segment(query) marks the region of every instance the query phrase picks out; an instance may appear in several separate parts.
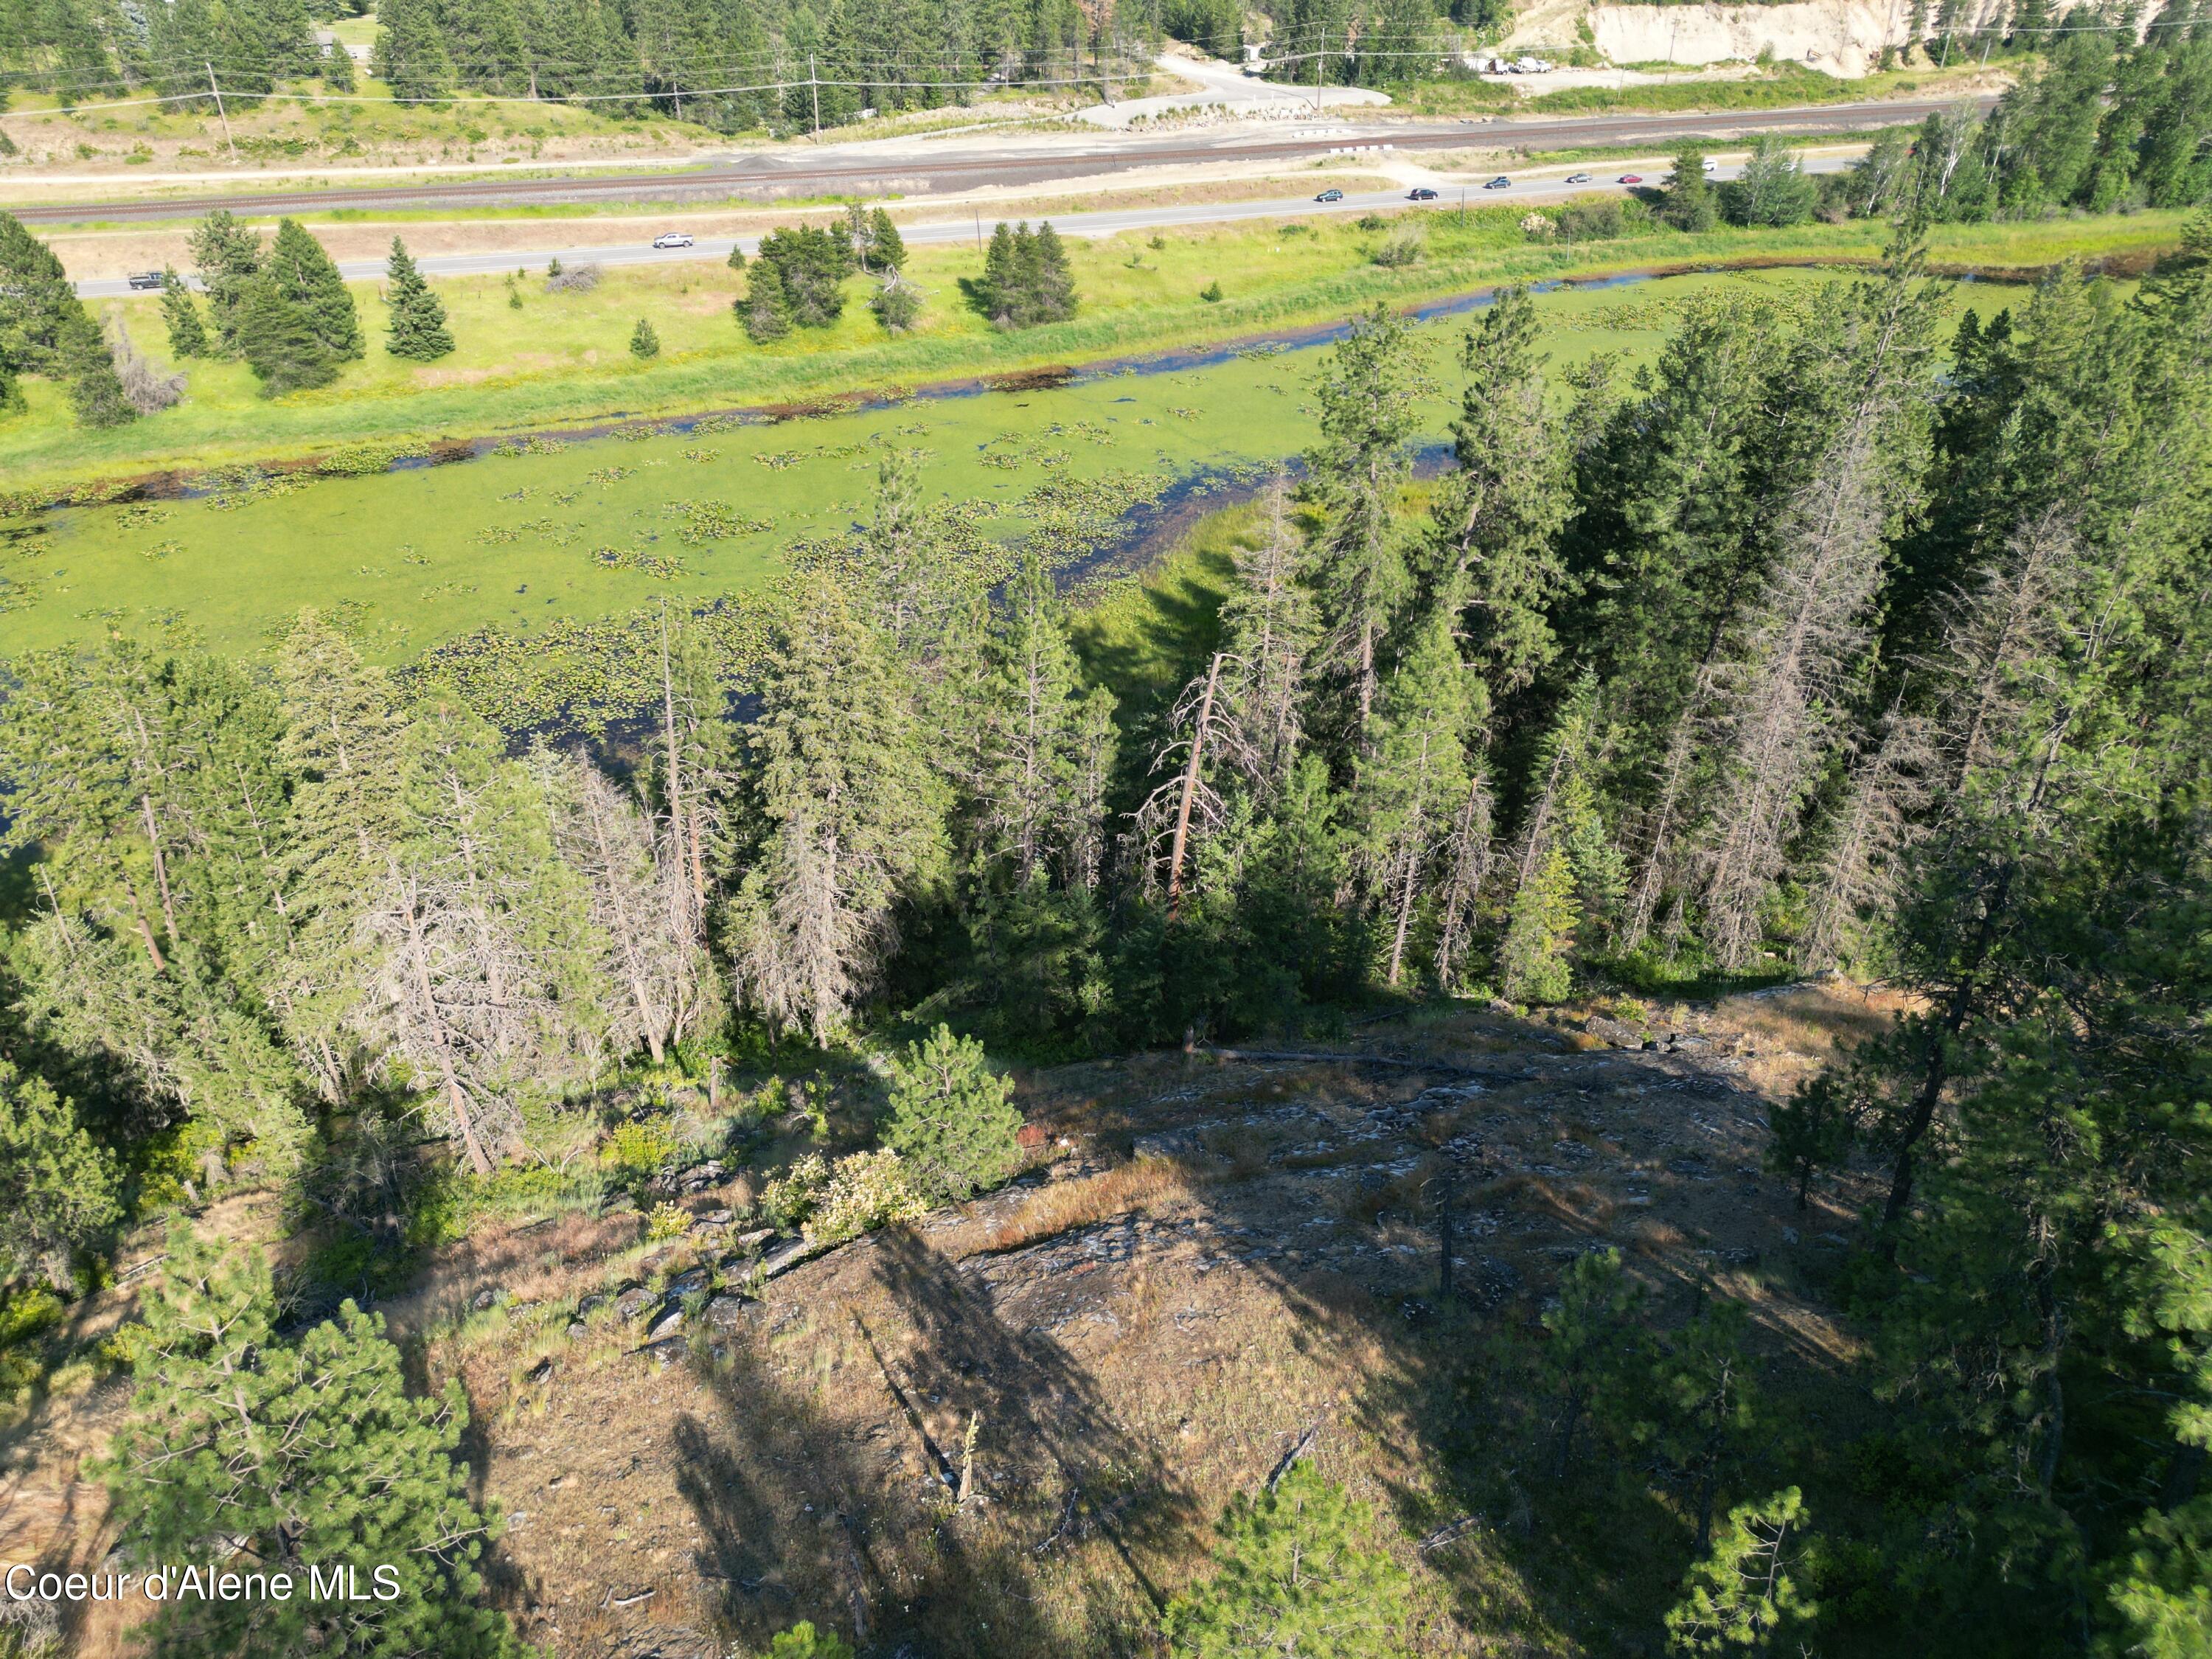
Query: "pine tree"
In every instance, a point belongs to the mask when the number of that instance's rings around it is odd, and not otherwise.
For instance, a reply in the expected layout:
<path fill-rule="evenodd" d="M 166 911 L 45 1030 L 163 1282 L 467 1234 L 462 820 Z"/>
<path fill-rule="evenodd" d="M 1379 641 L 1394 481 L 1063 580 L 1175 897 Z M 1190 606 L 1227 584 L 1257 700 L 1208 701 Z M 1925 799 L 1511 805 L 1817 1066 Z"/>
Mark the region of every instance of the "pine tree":
<path fill-rule="evenodd" d="M 1256 1498 L 1233 1498 L 1218 1525 L 1214 1577 L 1175 1599 L 1164 1620 L 1171 1652 L 1200 1659 L 1237 1659 L 1249 1654 L 1297 1654 L 1310 1659 L 1392 1659 L 1407 1650 L 1397 1634 L 1408 1585 L 1405 1571 L 1376 1540 L 1372 1511 L 1302 1461 Z"/>
<path fill-rule="evenodd" d="M 339 360 L 321 340 L 308 313 L 285 296 L 272 280 L 258 278 L 237 301 L 234 338 L 237 349 L 258 380 L 262 396 L 270 398 L 329 385 L 339 376 Z"/>
<path fill-rule="evenodd" d="M 155 1615 L 158 1650 L 186 1659 L 284 1659 L 304 1651 L 364 1656 L 433 1651 L 462 1659 L 519 1658 L 525 1650 L 503 1615 L 482 1607 L 481 1553 L 498 1528 L 468 1501 L 469 1466 L 457 1455 L 468 1411 L 458 1381 L 433 1400 L 407 1396 L 398 1349 L 385 1338 L 382 1320 L 344 1304 L 337 1317 L 289 1341 L 276 1336 L 269 1270 L 260 1251 L 223 1253 L 179 1222 L 172 1229 L 160 1287 L 141 1299 L 146 1323 L 131 1411 L 103 1468 L 125 1548 L 137 1559 L 168 1567 L 291 1573 L 303 1588 L 308 1567 L 350 1563 L 386 1574 L 374 1589 L 396 1591 L 390 1598 L 333 1601 L 308 1595 L 173 1599 Z"/>
<path fill-rule="evenodd" d="M 873 210 L 869 222 L 868 240 L 871 258 L 877 268 L 902 272 L 907 258 L 907 251 L 901 234 L 885 209 L 879 207 Z"/>
<path fill-rule="evenodd" d="M 1571 953 L 1584 920 L 1602 917 L 1613 911 L 1624 885 L 1619 855 L 1608 838 L 1595 777 L 1604 738 L 1595 677 L 1584 675 L 1563 702 L 1536 754 L 1530 794 L 1514 859 L 1513 889 L 1498 963 L 1506 997 L 1555 1002 L 1564 998 L 1571 982 Z"/>
<path fill-rule="evenodd" d="M 405 101 L 440 101 L 450 94 L 454 82 L 454 72 L 432 0 L 381 0 L 376 13 L 379 27 L 371 62 L 371 75 L 388 83 L 395 98 Z"/>
<path fill-rule="evenodd" d="M 78 425 L 94 428 L 114 427 L 137 419 L 141 412 L 131 402 L 106 341 L 98 325 L 82 313 L 70 322 L 64 337 L 71 404 Z"/>
<path fill-rule="evenodd" d="M 58 258 L 12 216 L 0 212 L 0 366 L 68 380 L 78 423 L 89 427 L 112 426 L 135 418 L 137 411 L 127 401 L 100 327 L 85 311 Z"/>
<path fill-rule="evenodd" d="M 1576 901 L 1576 873 L 1564 848 L 1554 846 L 1540 855 L 1536 865 L 1518 880 L 1509 905 L 1498 962 L 1502 994 L 1510 1000 L 1546 1003 L 1565 1000 L 1572 985 L 1571 956 L 1581 908 Z"/>
<path fill-rule="evenodd" d="M 1063 321 L 1075 317 L 1079 304 L 1071 266 L 1064 244 L 1048 221 L 1042 221 L 1034 236 L 1034 268 L 1025 272 L 1029 291 L 1028 301 L 1031 320 L 1037 322 Z"/>
<path fill-rule="evenodd" d="M 1573 1469 L 1577 1437 L 1587 1422 L 1622 1400 L 1634 1385 L 1644 1358 L 1635 1323 L 1644 1299 L 1643 1287 L 1626 1276 L 1618 1249 L 1578 1254 L 1561 1276 L 1557 1304 L 1546 1310 L 1540 1321 L 1547 1335 L 1540 1360 L 1545 1387 L 1555 1401 L 1552 1478 L 1564 1481 Z"/>
<path fill-rule="evenodd" d="M 1337 735 L 1347 749 L 1364 746 L 1382 674 L 1382 651 L 1388 630 L 1410 589 L 1402 539 L 1395 518 L 1396 494 L 1409 469 L 1404 445 L 1413 433 L 1422 380 L 1403 322 L 1380 305 L 1354 321 L 1347 336 L 1324 360 L 1317 381 L 1321 441 L 1305 458 L 1322 525 L 1312 544 L 1330 666 L 1340 684 L 1345 707 L 1337 714 Z"/>
<path fill-rule="evenodd" d="M 660 346 L 659 337 L 647 319 L 640 317 L 629 342 L 629 349 L 633 357 L 642 362 L 659 356 Z"/>
<path fill-rule="evenodd" d="M 642 1046 L 656 1066 L 707 1020 L 716 985 L 693 899 L 684 837 L 647 819 L 599 769 L 581 756 L 557 757 L 541 749 L 531 762 L 551 808 L 554 848 L 580 878 L 587 891 L 589 940 L 600 952 L 596 972 L 615 993 L 614 1039 L 621 1053 Z"/>
<path fill-rule="evenodd" d="M 780 270 L 774 261 L 757 259 L 750 267 L 747 295 L 736 306 L 747 334 L 755 343 L 763 344 L 787 335 L 790 330 L 789 304 Z"/>
<path fill-rule="evenodd" d="M 986 253 L 983 273 L 977 290 L 984 314 L 1002 327 L 1019 326 L 1027 312 L 1015 232 L 1003 221 L 996 224 Z M 1025 221 L 1021 228 L 1024 239 L 1028 235 Z"/>
<path fill-rule="evenodd" d="M 988 672 L 970 859 L 980 867 L 1003 863 L 1006 879 L 1018 887 L 1044 876 L 1054 863 L 1066 873 L 1068 848 L 1097 832 L 1079 810 L 1075 787 L 1082 769 L 1084 688 L 1063 612 L 1042 554 L 1025 553 L 1007 586 L 1004 608 L 994 619 L 986 651 Z"/>
<path fill-rule="evenodd" d="M 1525 287 L 1504 289 L 1465 341 L 1461 361 L 1468 380 L 1453 429 L 1456 469 L 1440 492 L 1434 509 L 1440 546 L 1432 556 L 1429 582 L 1465 593 L 1474 658 L 1483 665 L 1493 693 L 1503 696 L 1526 685 L 1556 652 L 1547 615 L 1566 581 L 1557 542 L 1570 510 L 1568 456 L 1556 422 L 1547 413 L 1543 357 L 1535 349 L 1539 329 L 1532 299 Z"/>
<path fill-rule="evenodd" d="M 1674 158 L 1673 176 L 1665 191 L 1658 211 L 1662 222 L 1680 230 L 1695 234 L 1711 230 L 1720 220 L 1717 192 L 1704 170 L 1705 155 L 1702 149 L 1692 147 L 1680 150 Z"/>
<path fill-rule="evenodd" d="M 401 240 L 395 237 L 387 262 L 387 351 L 392 356 L 426 362 L 450 354 L 455 349 L 442 303 L 423 279 Z"/>
<path fill-rule="evenodd" d="M 976 1191 L 997 1186 L 1019 1166 L 1022 1114 L 1012 1104 L 1012 1082 L 989 1068 L 981 1044 L 969 1037 L 957 1037 L 941 1023 L 924 1042 L 909 1043 L 905 1054 L 890 1060 L 890 1119 L 884 1132 L 884 1142 L 897 1152 L 916 1189 L 940 1202 L 963 1202 Z"/>
<path fill-rule="evenodd" d="M 1403 976 L 1417 918 L 1427 904 L 1437 874 L 1437 854 L 1448 840 L 1451 819 L 1468 794 L 1471 774 L 1467 745 L 1484 715 L 1479 686 L 1461 660 L 1452 624 L 1452 595 L 1431 605 L 1381 696 L 1370 747 L 1357 765 L 1352 798 L 1355 817 L 1364 827 L 1366 843 L 1362 855 L 1370 900 L 1386 919 L 1389 938 L 1387 982 L 1395 987 Z"/>
<path fill-rule="evenodd" d="M 0 1060 L 0 1282 L 36 1268 L 58 1286 L 70 1285 L 73 1255 L 120 1217 L 114 1158 L 81 1127 L 70 1102 L 58 1098 L 44 1079 L 21 1074 L 12 1063 Z"/>
<path fill-rule="evenodd" d="M 180 360 L 204 358 L 212 355 L 211 343 L 198 307 L 182 277 L 172 268 L 165 269 L 161 302 L 172 356 Z"/>
<path fill-rule="evenodd" d="M 1832 395 L 1834 404 L 1806 426 L 1826 428 L 1807 449 L 1811 477 L 1795 487 L 1777 525 L 1778 556 L 1763 590 L 1739 623 L 1740 637 L 1712 673 L 1717 694 L 1711 732 L 1720 769 L 1701 852 L 1705 937 L 1723 966 L 1739 969 L 1752 962 L 1810 790 L 1828 757 L 1850 677 L 1870 639 L 1869 608 L 1881 582 L 1884 523 L 1899 510 L 1926 432 L 1927 360 L 1933 349 L 1934 291 L 1917 283 L 1917 254 L 1903 251 L 1883 278 L 1839 293 L 1827 326 L 1802 347 L 1796 381 L 1808 401 Z"/>
<path fill-rule="evenodd" d="M 762 714 L 749 733 L 750 763 L 747 872 L 727 912 L 726 937 L 742 998 L 775 1028 L 805 1030 L 821 1044 L 844 1024 L 897 942 L 892 908 L 900 897 L 936 879 L 945 863 L 944 799 L 925 760 L 902 669 L 834 580 L 817 578 L 780 621 L 770 665 L 761 684 Z"/>
<path fill-rule="evenodd" d="M 360 359 L 365 349 L 353 298 L 337 267 L 317 240 L 295 221 L 283 219 L 263 268 L 279 292 L 306 316 L 313 332 L 330 356 L 341 360 Z"/>
<path fill-rule="evenodd" d="M 1681 1598 L 1666 1616 L 1669 1650 L 1681 1655 L 1759 1656 L 1778 1651 L 1777 1640 L 1784 1626 L 1816 1618 L 1819 1606 L 1801 1595 L 1790 1572 L 1792 1535 L 1803 1528 L 1804 1510 L 1800 1490 L 1794 1486 L 1732 1509 L 1711 1548 L 1686 1575 Z"/>
<path fill-rule="evenodd" d="M 350 52 L 343 42 L 333 40 L 324 50 L 320 61 L 321 76 L 325 90 L 332 94 L 343 95 L 355 94 L 358 88 L 358 81 Z"/>
<path fill-rule="evenodd" d="M 1673 1337 L 1652 1377 L 1664 1414 L 1659 1444 L 1680 1476 L 1690 1483 L 1697 1510 L 1697 1547 L 1701 1555 L 1710 1547 L 1716 1498 L 1741 1452 L 1743 1438 L 1754 1419 L 1756 1395 L 1750 1361 L 1744 1349 L 1748 1318 L 1740 1302 L 1712 1303 Z"/>
<path fill-rule="evenodd" d="M 241 355 L 238 337 L 241 308 L 247 294 L 262 270 L 264 251 L 258 235 L 224 209 L 210 212 L 193 230 L 188 241 L 223 356 L 235 358 Z"/>

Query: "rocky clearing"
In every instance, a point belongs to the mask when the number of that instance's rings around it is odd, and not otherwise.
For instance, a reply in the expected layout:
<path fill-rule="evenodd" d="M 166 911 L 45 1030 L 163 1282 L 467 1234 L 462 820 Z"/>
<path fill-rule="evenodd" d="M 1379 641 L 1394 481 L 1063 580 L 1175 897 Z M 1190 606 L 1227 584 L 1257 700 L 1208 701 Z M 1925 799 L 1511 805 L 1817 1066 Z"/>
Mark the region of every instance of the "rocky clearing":
<path fill-rule="evenodd" d="M 1853 1194 L 1823 1192 L 1807 1214 L 1759 1164 L 1769 1103 L 1891 1010 L 1845 988 L 1796 988 L 1696 1007 L 1586 1011 L 1546 1024 L 1466 1009 L 1360 1029 L 1323 1057 L 1169 1054 L 1060 1067 L 1025 1079 L 1022 1100 L 1051 1160 L 986 1200 L 819 1255 L 744 1219 L 761 1177 L 705 1165 L 671 1185 L 695 1222 L 684 1237 L 648 1246 L 630 1209 L 482 1231 L 446 1252 L 413 1296 L 386 1307 L 395 1336 L 416 1336 L 426 1382 L 460 1375 L 475 1406 L 470 1440 L 483 1491 L 507 1516 L 493 1577 L 530 1638 L 575 1659 L 708 1659 L 803 1617 L 836 1623 L 872 1652 L 924 1656 L 1109 1652 L 1196 1568 L 1210 1517 L 1299 1446 L 1395 1514 L 1424 1571 L 1409 1617 L 1426 1652 L 1588 1652 L 1521 1553 L 1532 1502 L 1509 1470 L 1496 1505 L 1475 1514 L 1439 1485 L 1433 1453 L 1460 1372 L 1489 1334 L 1531 1328 L 1563 1264 L 1589 1249 L 1620 1247 L 1672 1324 L 1709 1288 L 1751 1303 L 1768 1363 L 1820 1370 L 1850 1345 L 1806 1286 L 1838 1253 Z M 115 1381 L 56 1403 L 15 1438 L 0 1494 L 0 1556 L 100 1559 L 101 1494 L 80 1468 L 125 1397 Z M 1439 1206 L 1452 1212 L 1454 1300 L 1440 1298 Z M 119 1631 L 87 1631 L 85 1651 L 116 1651 Z"/>

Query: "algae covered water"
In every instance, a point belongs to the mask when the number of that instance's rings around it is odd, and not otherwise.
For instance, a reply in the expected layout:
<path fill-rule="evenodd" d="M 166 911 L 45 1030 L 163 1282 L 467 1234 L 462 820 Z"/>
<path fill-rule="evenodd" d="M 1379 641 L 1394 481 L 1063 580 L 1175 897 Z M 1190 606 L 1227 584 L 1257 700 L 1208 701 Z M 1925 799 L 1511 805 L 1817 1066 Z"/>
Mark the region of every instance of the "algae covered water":
<path fill-rule="evenodd" d="M 310 605 L 339 619 L 374 660 L 405 665 L 433 653 L 591 648 L 592 631 L 669 605 L 691 610 L 744 599 L 865 518 L 885 447 L 912 453 L 924 493 L 986 552 L 1036 542 L 1060 565 L 1094 564 L 1164 510 L 1279 465 L 1313 441 L 1313 374 L 1342 325 L 1262 341 L 1090 366 L 1001 389 L 963 386 L 796 419 L 726 415 L 581 436 L 556 434 L 447 451 L 472 459 L 337 477 L 240 469 L 210 476 L 175 498 L 51 510 L 0 527 L 0 655 L 118 632 L 252 656 Z M 1626 279 L 1551 288 L 1537 300 L 1555 373 L 1604 350 L 1650 360 L 1685 307 L 1709 295 L 1752 289 L 1802 303 L 1834 274 L 1788 270 Z M 1479 293 L 1426 307 L 1417 331 L 1436 387 L 1420 413 L 1430 441 L 1445 436 L 1462 380 L 1456 364 Z M 1978 304 L 1992 310 L 2003 296 L 1983 288 Z"/>

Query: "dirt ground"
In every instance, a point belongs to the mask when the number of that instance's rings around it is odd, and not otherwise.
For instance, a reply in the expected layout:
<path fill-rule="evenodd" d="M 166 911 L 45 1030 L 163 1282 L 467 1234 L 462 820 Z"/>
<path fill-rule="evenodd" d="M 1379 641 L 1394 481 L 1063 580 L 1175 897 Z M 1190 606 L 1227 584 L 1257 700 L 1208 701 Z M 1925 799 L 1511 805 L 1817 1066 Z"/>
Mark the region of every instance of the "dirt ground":
<path fill-rule="evenodd" d="M 700 1659 L 752 1651 L 797 1618 L 836 1626 L 866 1653 L 912 1659 L 1121 1653 L 1200 1562 L 1211 1519 L 1298 1447 L 1393 1518 L 1416 1585 L 1403 1632 L 1418 1652 L 1450 1654 L 1628 1652 L 1547 1600 L 1520 1542 L 1531 1500 L 1509 1470 L 1494 1508 L 1470 1514 L 1435 1474 L 1436 1403 L 1490 1333 L 1531 1328 L 1564 1266 L 1583 1250 L 1617 1246 L 1672 1324 L 1708 1289 L 1747 1300 L 1770 1362 L 1832 1370 L 1851 1345 L 1804 1287 L 1811 1267 L 1839 1253 L 1853 1189 L 1817 1190 L 1809 1212 L 1759 1166 L 1771 1104 L 1834 1050 L 1882 1027 L 1895 1004 L 1837 986 L 1793 988 L 1694 1007 L 1609 1004 L 1540 1022 L 1469 1009 L 1360 1027 L 1322 1058 L 1169 1054 L 1067 1066 L 1024 1078 L 1021 1099 L 1050 1159 L 1000 1193 L 765 1277 L 739 1209 L 755 1195 L 750 1175 L 684 1196 L 699 1224 L 682 1240 L 646 1248 L 636 1216 L 563 1217 L 455 1245 L 390 1316 L 395 1335 L 416 1335 L 424 1380 L 465 1379 L 480 1489 L 507 1516 L 493 1580 L 529 1638 L 565 1659 Z M 99 1559 L 100 1491 L 80 1474 L 124 1398 L 112 1382 L 62 1401 L 14 1439 L 0 1478 L 0 1559 Z M 1440 1296 L 1440 1216 L 1451 1214 L 1453 1296 Z M 81 1650 L 117 1652 L 118 1632 L 99 1630 Z"/>

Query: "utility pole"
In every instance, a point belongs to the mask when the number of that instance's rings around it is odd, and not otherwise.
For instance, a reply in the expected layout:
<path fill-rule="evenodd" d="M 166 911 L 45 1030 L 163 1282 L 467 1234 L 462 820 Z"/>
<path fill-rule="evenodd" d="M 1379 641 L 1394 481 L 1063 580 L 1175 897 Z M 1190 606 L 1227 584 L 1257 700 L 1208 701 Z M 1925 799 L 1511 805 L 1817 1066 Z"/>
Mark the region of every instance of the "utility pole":
<path fill-rule="evenodd" d="M 810 52 L 809 58 L 810 91 L 812 111 L 812 127 L 814 135 L 818 136 L 820 126 L 818 92 L 818 79 L 817 76 L 814 55 Z"/>
<path fill-rule="evenodd" d="M 216 104 L 219 118 L 222 125 L 231 159 L 235 164 L 239 159 L 222 96 L 211 61 L 204 60 L 204 65 L 207 70 L 211 92 Z"/>
<path fill-rule="evenodd" d="M 981 236 L 980 226 L 980 208 L 973 210 L 975 216 L 975 230 L 976 246 L 980 254 L 983 250 L 983 240 Z"/>
<path fill-rule="evenodd" d="M 1315 52 L 1314 96 L 1314 106 L 1316 117 L 1320 116 L 1322 108 L 1321 88 L 1322 62 L 1326 51 L 1326 33 L 1324 29 L 1318 37 L 1319 44 Z"/>

